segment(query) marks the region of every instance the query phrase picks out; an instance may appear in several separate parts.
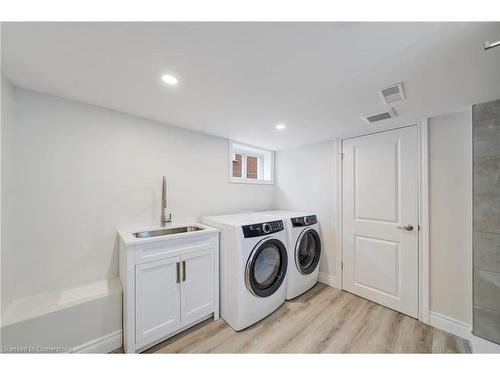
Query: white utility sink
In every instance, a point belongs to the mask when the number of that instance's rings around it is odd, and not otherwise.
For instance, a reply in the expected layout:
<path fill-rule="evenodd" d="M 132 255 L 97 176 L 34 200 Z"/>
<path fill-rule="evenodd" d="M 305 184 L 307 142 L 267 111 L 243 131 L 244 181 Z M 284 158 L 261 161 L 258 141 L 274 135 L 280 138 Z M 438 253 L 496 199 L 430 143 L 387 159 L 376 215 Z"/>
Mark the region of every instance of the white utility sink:
<path fill-rule="evenodd" d="M 124 229 L 118 231 L 120 238 L 127 244 L 153 242 L 156 241 L 164 241 L 170 238 L 178 238 L 218 232 L 218 230 L 199 223 L 175 224 L 176 223 L 163 227 L 154 227 L 135 229 L 130 230 Z"/>

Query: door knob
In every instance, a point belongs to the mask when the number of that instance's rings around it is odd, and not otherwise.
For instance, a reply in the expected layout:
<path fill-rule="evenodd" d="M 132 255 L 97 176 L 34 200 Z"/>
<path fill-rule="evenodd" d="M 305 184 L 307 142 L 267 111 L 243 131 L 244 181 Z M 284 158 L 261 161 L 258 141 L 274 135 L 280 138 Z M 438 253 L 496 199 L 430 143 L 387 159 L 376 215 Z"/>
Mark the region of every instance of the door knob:
<path fill-rule="evenodd" d="M 414 226 L 410 224 L 405 224 L 407 225 L 398 226 L 397 228 L 406 230 L 407 231 L 413 231 L 414 227 Z"/>

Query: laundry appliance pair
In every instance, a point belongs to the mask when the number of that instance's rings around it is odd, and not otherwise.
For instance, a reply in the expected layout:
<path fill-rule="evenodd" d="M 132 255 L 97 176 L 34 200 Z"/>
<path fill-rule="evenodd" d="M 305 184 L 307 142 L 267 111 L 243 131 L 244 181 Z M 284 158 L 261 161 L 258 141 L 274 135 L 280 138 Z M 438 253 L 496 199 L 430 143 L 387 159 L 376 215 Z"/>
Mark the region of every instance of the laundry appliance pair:
<path fill-rule="evenodd" d="M 319 223 L 315 214 L 295 211 L 268 211 L 253 213 L 204 217 L 202 223 L 221 229 L 220 240 L 220 310 L 222 318 L 234 329 L 239 331 L 255 323 L 270 314 L 287 300 L 294 298 L 307 291 L 317 283 L 319 274 L 319 262 L 322 250 Z"/>

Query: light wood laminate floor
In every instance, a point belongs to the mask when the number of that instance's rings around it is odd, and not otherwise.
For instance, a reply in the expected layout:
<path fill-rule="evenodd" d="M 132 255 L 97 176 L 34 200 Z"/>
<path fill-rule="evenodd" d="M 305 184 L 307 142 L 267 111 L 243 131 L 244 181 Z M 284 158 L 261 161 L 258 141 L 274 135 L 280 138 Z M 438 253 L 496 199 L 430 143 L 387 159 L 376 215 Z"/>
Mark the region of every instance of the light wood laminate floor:
<path fill-rule="evenodd" d="M 149 349 L 145 353 L 465 353 L 470 352 L 469 342 L 424 324 L 417 320 L 347 292 L 318 283 L 315 287 L 303 295 L 287 302 L 265 319 L 240 332 L 235 331 L 221 319 L 217 321 L 207 320 L 188 330 Z"/>

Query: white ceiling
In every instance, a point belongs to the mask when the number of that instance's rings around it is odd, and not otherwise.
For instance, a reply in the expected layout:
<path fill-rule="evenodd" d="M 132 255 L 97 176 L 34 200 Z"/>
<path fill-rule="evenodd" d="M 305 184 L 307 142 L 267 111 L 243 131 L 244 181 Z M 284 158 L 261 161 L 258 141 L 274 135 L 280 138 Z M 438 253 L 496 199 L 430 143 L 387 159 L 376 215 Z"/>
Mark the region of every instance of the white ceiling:
<path fill-rule="evenodd" d="M 281 149 L 322 141 L 375 129 L 383 129 L 412 123 L 424 117 L 453 112 L 475 103 L 500 98 L 500 48 L 483 51 L 484 41 L 500 39 L 500 23 L 6 23 L 2 24 L 2 70 L 16 86 L 77 100 L 137 115 L 173 125 L 273 149 Z M 387 109 L 376 90 L 401 81 L 405 84 L 407 100 L 395 105 L 399 118 L 368 126 L 360 117 Z M 173 73 L 181 83 L 175 88 L 164 85 L 159 78 L 164 73 Z M 280 132 L 274 129 L 276 123 L 285 123 L 288 129 Z"/>

